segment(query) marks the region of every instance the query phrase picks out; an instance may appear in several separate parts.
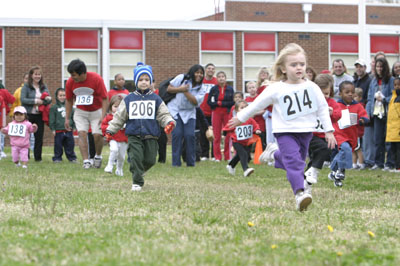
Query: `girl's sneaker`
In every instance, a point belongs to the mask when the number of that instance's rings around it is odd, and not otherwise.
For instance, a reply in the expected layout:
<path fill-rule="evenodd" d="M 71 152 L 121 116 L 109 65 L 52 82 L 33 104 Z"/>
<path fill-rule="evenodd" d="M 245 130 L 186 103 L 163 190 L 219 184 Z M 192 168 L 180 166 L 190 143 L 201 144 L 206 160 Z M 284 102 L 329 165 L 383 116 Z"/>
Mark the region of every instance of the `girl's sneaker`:
<path fill-rule="evenodd" d="M 143 188 L 139 185 L 135 184 L 133 184 L 131 190 L 132 191 L 141 191 L 142 189 Z"/>
<path fill-rule="evenodd" d="M 229 174 L 234 175 L 235 175 L 235 170 L 236 169 L 232 168 L 232 166 L 228 164 L 226 167 L 227 171 L 228 169 Z"/>
<path fill-rule="evenodd" d="M 249 168 L 245 170 L 247 171 L 244 172 L 244 177 L 247 177 L 251 175 L 254 171 L 254 169 L 253 168 Z"/>
<path fill-rule="evenodd" d="M 23 170 L 24 169 L 27 169 L 28 168 L 27 165 L 22 165 Z"/>
<path fill-rule="evenodd" d="M 268 143 L 268 144 L 264 152 L 260 155 L 259 160 L 259 161 L 263 163 L 267 163 L 273 161 L 274 159 L 274 154 L 278 149 L 278 145 L 275 143 Z"/>
<path fill-rule="evenodd" d="M 304 191 L 298 191 L 295 197 L 297 210 L 302 211 L 308 210 L 307 209 L 307 208 L 312 202 L 312 198 L 311 194 L 309 194 Z"/>
<path fill-rule="evenodd" d="M 20 167 L 21 166 L 20 162 L 16 163 L 15 164 L 16 167 Z"/>
<path fill-rule="evenodd" d="M 310 184 L 305 178 L 304 183 L 304 192 L 310 195 L 311 195 L 312 189 L 312 184 Z"/>

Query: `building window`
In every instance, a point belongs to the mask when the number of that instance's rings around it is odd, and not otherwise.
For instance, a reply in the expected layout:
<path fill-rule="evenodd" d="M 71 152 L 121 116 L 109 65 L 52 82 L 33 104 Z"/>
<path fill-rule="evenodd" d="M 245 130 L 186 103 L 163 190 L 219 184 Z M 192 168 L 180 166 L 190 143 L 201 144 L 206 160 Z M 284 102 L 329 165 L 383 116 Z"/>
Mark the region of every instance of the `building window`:
<path fill-rule="evenodd" d="M 267 67 L 271 75 L 271 69 L 274 63 L 276 55 L 276 33 L 244 33 L 243 36 L 244 47 L 243 56 L 243 88 L 247 88 L 245 86 L 248 81 L 257 81 L 257 73 L 261 67 Z"/>
<path fill-rule="evenodd" d="M 73 60 L 78 58 L 86 64 L 88 72 L 93 72 L 100 73 L 100 69 L 99 64 L 100 60 L 99 43 L 99 30 L 64 30 L 63 33 L 64 42 L 63 43 L 63 63 L 64 69 L 63 73 L 64 87 L 66 81 L 70 76 L 67 70 L 68 64 Z"/>
<path fill-rule="evenodd" d="M 5 85 L 4 82 L 4 63 L 3 40 L 3 29 L 0 28 L 0 82 L 4 85 Z"/>
<path fill-rule="evenodd" d="M 330 60 L 329 65 L 331 69 L 332 63 L 335 59 L 342 59 L 344 62 L 347 69 L 347 73 L 350 75 L 353 75 L 355 68 L 354 64 L 358 57 L 358 35 L 330 35 Z"/>
<path fill-rule="evenodd" d="M 235 71 L 234 62 L 235 64 L 234 55 L 234 44 L 233 42 L 234 36 L 232 32 L 201 32 L 201 47 L 200 64 L 204 66 L 209 63 L 213 63 L 216 68 L 216 73 L 220 71 L 224 71 L 227 76 L 227 83 L 235 89 Z"/>
<path fill-rule="evenodd" d="M 125 87 L 129 90 L 132 91 L 134 87 L 133 76 L 133 70 L 138 62 L 144 62 L 143 37 L 143 31 L 115 30 L 110 30 L 110 82 L 110 88 L 113 88 L 114 84 L 114 75 L 121 73 L 124 77 L 126 81 Z"/>
<path fill-rule="evenodd" d="M 371 61 L 377 52 L 383 51 L 385 53 L 387 61 L 389 62 L 389 66 L 392 67 L 395 62 L 399 60 L 399 36 L 393 36 L 371 35 L 370 37 L 371 57 Z"/>

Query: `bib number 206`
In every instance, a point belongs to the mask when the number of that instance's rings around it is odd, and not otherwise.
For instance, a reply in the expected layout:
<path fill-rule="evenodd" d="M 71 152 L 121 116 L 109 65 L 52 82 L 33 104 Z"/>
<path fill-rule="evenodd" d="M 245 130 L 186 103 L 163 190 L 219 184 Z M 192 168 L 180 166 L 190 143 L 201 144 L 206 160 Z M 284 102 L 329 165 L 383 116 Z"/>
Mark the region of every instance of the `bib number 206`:
<path fill-rule="evenodd" d="M 310 94 L 307 89 L 294 92 L 282 96 L 279 100 L 279 105 L 282 110 L 283 115 L 285 120 L 291 120 L 296 118 L 302 116 L 315 112 L 317 109 L 317 102 L 315 97 L 312 93 Z"/>
<path fill-rule="evenodd" d="M 130 105 L 129 110 L 129 119 L 154 119 L 155 117 L 155 103 L 154 99 L 149 101 L 138 101 L 130 102 L 129 105 Z"/>

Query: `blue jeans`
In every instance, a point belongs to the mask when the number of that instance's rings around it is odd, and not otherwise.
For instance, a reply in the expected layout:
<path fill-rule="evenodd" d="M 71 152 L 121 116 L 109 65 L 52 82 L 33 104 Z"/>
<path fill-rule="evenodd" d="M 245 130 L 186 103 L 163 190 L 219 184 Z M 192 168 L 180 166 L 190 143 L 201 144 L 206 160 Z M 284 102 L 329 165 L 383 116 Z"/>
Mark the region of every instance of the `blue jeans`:
<path fill-rule="evenodd" d="M 63 149 L 64 149 L 66 156 L 69 161 L 73 161 L 77 159 L 76 155 L 74 151 L 74 139 L 72 131 L 67 131 L 69 132 L 64 132 L 56 133 L 55 137 L 54 138 L 54 157 L 51 159 L 54 161 L 62 161 Z"/>
<path fill-rule="evenodd" d="M 366 127 L 365 128 L 363 138 L 362 149 L 364 157 L 364 162 L 366 165 L 373 166 L 375 163 L 375 149 L 374 134 L 374 130 L 373 126 L 368 126 Z"/>
<path fill-rule="evenodd" d="M 195 166 L 196 151 L 195 146 L 196 146 L 195 139 L 195 129 L 196 119 L 189 119 L 185 125 L 179 115 L 176 121 L 176 126 L 172 132 L 172 166 L 181 166 L 181 156 L 182 152 L 183 140 L 184 139 L 186 143 L 186 162 L 187 166 Z"/>
<path fill-rule="evenodd" d="M 334 157 L 331 163 L 330 167 L 332 171 L 335 171 L 339 169 L 351 169 L 352 167 L 352 149 L 349 143 L 347 142 L 343 142 L 340 147 L 340 148 L 338 152 Z"/>
<path fill-rule="evenodd" d="M 4 134 L 0 132 L 0 152 L 4 152 L 5 140 L 5 136 Z"/>

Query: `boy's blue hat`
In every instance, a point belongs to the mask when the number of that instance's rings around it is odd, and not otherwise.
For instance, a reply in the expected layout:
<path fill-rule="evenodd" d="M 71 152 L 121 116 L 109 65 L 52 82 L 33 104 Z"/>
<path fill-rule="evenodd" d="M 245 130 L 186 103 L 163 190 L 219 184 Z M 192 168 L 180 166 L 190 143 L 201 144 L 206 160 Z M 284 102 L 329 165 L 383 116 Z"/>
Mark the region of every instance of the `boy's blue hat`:
<path fill-rule="evenodd" d="M 142 74 L 147 74 L 150 78 L 150 83 L 151 85 L 153 81 L 153 77 L 152 68 L 150 65 L 145 65 L 141 62 L 138 62 L 136 67 L 134 70 L 134 79 L 135 85 L 137 88 L 137 84 L 139 79 Z"/>

